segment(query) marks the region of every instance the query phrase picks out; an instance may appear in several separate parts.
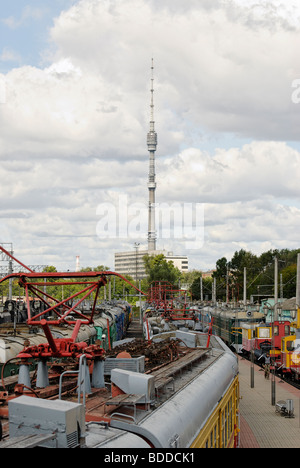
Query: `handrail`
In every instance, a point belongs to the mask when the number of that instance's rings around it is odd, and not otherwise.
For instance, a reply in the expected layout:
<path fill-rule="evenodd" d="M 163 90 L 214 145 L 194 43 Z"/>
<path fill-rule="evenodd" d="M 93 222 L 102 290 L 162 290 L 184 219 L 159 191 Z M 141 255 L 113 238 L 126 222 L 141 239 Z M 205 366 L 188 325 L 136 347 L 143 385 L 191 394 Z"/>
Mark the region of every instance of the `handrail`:
<path fill-rule="evenodd" d="M 79 369 L 76 371 L 65 371 L 60 375 L 59 382 L 59 398 L 61 401 L 62 389 L 62 380 L 64 375 L 69 374 L 78 374 L 78 379 L 79 383 L 78 388 L 78 402 L 80 405 L 81 397 L 81 389 L 83 385 L 83 404 L 85 408 L 86 402 L 85 382 L 86 374 L 86 366 L 87 364 L 86 359 L 86 355 L 84 354 L 80 356 L 79 365 Z M 82 369 L 84 369 L 83 376 L 82 373 Z"/>

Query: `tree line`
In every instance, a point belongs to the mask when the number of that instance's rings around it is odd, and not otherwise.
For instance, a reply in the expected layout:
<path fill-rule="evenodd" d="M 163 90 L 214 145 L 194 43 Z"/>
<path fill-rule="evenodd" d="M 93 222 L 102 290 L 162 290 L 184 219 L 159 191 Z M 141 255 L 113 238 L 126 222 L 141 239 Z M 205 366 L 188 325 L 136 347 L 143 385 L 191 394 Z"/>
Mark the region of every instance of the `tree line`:
<path fill-rule="evenodd" d="M 109 293 L 112 298 L 132 297 L 136 294 L 136 290 L 129 284 L 118 277 L 114 276 L 107 276 L 108 281 L 106 288 L 101 287 L 98 295 L 99 301 L 109 298 Z M 83 289 L 82 285 L 75 284 L 76 279 L 69 278 L 68 282 L 72 284 L 64 285 L 58 285 L 55 278 L 47 278 L 47 284 L 48 282 L 46 293 L 60 301 L 77 293 Z M 14 279 L 12 286 L 12 296 L 17 298 L 20 297 L 24 297 L 24 288 L 20 287 L 18 283 L 18 279 Z M 7 298 L 9 294 L 9 282 L 7 281 L 0 285 L 0 302 Z M 80 272 L 103 271 L 110 271 L 110 268 L 104 265 L 99 265 L 96 267 L 91 267 L 81 268 Z M 58 272 L 55 266 L 51 265 L 43 269 L 43 272 Z M 124 275 L 133 285 L 135 283 L 132 277 L 128 275 Z M 44 279 L 34 281 L 41 282 L 40 290 L 43 291 L 43 285 Z M 81 298 L 85 293 L 78 295 L 74 300 Z M 89 282 L 89 278 L 81 279 L 81 281 Z"/>
<path fill-rule="evenodd" d="M 147 255 L 143 258 L 147 277 L 137 283 L 131 276 L 125 275 L 129 282 L 141 288 L 146 294 L 152 284 L 159 281 L 168 281 L 176 289 L 187 286 L 192 298 L 198 300 L 201 294 L 200 284 L 202 287 L 203 299 L 212 300 L 212 286 L 215 278 L 216 284 L 216 300 L 238 301 L 243 299 L 244 279 L 244 268 L 246 268 L 247 280 L 247 300 L 252 296 L 255 301 L 265 297 L 272 297 L 274 293 L 274 259 L 278 258 L 279 297 L 290 298 L 296 296 L 297 257 L 300 249 L 293 250 L 285 249 L 279 250 L 275 249 L 265 252 L 258 256 L 249 251 L 242 249 L 235 252 L 231 259 L 224 257 L 217 260 L 215 270 L 212 277 L 204 278 L 201 270 L 194 270 L 183 273 L 162 255 L 151 256 Z M 136 301 L 137 291 L 119 277 L 110 277 L 110 291 L 113 298 L 126 298 L 131 302 Z M 80 285 L 72 284 L 63 287 L 55 284 L 55 279 L 48 281 L 54 284 L 47 287 L 47 293 L 60 300 L 74 294 L 80 290 Z M 20 287 L 17 280 L 13 280 L 12 296 L 24 296 L 24 291 Z M 103 264 L 96 267 L 81 268 L 81 272 L 96 271 L 107 271 L 111 269 Z M 8 296 L 8 282 L 0 284 L 0 294 L 3 298 Z M 57 271 L 55 266 L 49 266 L 43 270 L 51 273 Z M 105 298 L 104 288 L 101 288 L 99 298 L 100 300 Z M 108 285 L 105 292 L 108 299 Z"/>
<path fill-rule="evenodd" d="M 246 276 L 247 300 L 252 296 L 254 301 L 260 300 L 264 297 L 272 297 L 274 293 L 275 263 L 275 257 L 278 261 L 278 297 L 287 298 L 295 297 L 296 293 L 297 261 L 297 256 L 300 251 L 300 249 L 291 250 L 287 249 L 272 249 L 265 252 L 260 255 L 256 255 L 249 251 L 242 249 L 235 252 L 232 258 L 229 261 L 225 256 L 216 261 L 216 268 L 211 279 L 206 283 L 206 290 L 208 294 L 212 286 L 213 279 L 216 279 L 216 299 L 225 301 L 226 299 L 238 301 L 243 299 L 244 281 L 244 268 L 246 268 Z M 196 279 L 192 286 L 193 297 L 200 298 L 199 287 L 199 274 L 198 283 Z"/>

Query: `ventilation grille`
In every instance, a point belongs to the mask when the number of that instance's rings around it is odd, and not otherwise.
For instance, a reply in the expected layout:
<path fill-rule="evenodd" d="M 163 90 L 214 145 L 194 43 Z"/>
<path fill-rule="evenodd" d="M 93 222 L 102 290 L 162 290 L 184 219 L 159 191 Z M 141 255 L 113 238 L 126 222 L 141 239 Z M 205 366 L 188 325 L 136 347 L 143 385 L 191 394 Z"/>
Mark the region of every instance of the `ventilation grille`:
<path fill-rule="evenodd" d="M 67 447 L 70 448 L 74 448 L 78 447 L 78 432 L 76 431 L 73 432 L 69 434 L 66 434 L 67 440 Z"/>
<path fill-rule="evenodd" d="M 111 370 L 114 369 L 120 369 L 127 370 L 135 372 L 144 373 L 145 365 L 145 356 L 139 356 L 141 357 L 133 358 L 106 358 L 104 362 L 104 374 L 107 375 L 111 375 Z"/>

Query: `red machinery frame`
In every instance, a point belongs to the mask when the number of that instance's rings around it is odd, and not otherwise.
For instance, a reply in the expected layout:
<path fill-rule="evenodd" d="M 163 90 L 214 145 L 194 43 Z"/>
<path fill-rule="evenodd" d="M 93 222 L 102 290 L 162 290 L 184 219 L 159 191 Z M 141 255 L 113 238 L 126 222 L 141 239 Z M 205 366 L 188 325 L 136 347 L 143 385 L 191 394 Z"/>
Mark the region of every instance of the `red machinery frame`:
<path fill-rule="evenodd" d="M 47 320 L 47 324 L 58 325 L 62 323 L 73 324 L 77 324 L 78 320 L 66 320 L 71 313 L 75 312 L 80 319 L 82 324 L 89 324 L 93 323 L 93 318 L 100 287 L 107 285 L 107 276 L 118 276 L 143 295 L 146 295 L 121 275 L 117 273 L 109 271 L 102 271 L 100 272 L 66 272 L 62 273 L 54 272 L 30 273 L 15 273 L 8 275 L 0 280 L 0 284 L 12 278 L 18 278 L 20 287 L 24 288 L 26 300 L 28 317 L 27 321 L 28 325 L 36 325 L 41 323 L 41 317 L 52 311 L 57 315 L 58 319 Z M 54 286 L 75 285 L 80 285 L 85 286 L 81 290 L 70 296 L 60 301 L 39 288 L 42 286 Z M 31 292 L 43 302 L 48 308 L 33 316 L 30 307 L 29 291 Z M 84 299 L 90 296 L 95 291 L 95 296 L 91 313 L 92 314 L 86 315 L 76 309 Z M 68 305 L 69 301 L 83 294 L 85 294 L 72 306 Z M 44 297 L 56 303 L 52 306 Z M 36 279 L 45 279 L 45 282 L 37 282 Z M 48 279 L 59 279 L 54 282 L 49 282 Z M 79 281 L 80 278 L 88 278 L 84 281 Z M 66 279 L 74 279 L 71 281 L 66 281 Z M 62 312 L 57 308 L 60 308 L 64 311 Z"/>
<path fill-rule="evenodd" d="M 146 295 L 129 281 L 121 275 L 115 272 L 110 271 L 76 272 L 46 272 L 36 273 L 18 260 L 10 253 L 0 246 L 0 250 L 19 264 L 29 272 L 27 273 L 13 273 L 6 276 L 0 280 L 0 284 L 8 280 L 18 278 L 20 287 L 24 288 L 25 292 L 27 311 L 27 324 L 30 326 L 41 326 L 43 329 L 48 342 L 43 345 L 38 346 L 28 347 L 19 354 L 20 358 L 58 356 L 64 357 L 77 355 L 82 353 L 83 349 L 95 356 L 101 356 L 105 351 L 98 346 L 93 345 L 89 346 L 85 343 L 75 343 L 81 324 L 88 325 L 92 324 L 99 292 L 101 287 L 107 285 L 107 276 L 117 276 L 126 282 L 140 293 Z M 59 300 L 53 297 L 40 287 L 54 286 L 75 285 L 82 285 L 82 289 L 63 300 Z M 71 338 L 67 339 L 54 339 L 49 326 L 50 325 L 58 326 L 62 324 L 73 325 L 74 327 Z M 35 314 L 30 306 L 30 292 L 47 306 L 44 310 Z M 95 293 L 92 309 L 88 315 L 78 310 L 78 306 L 93 293 Z M 56 314 L 56 318 L 50 319 L 45 315 L 50 312 Z M 70 305 L 70 301 L 76 298 L 82 295 L 74 305 Z"/>
<path fill-rule="evenodd" d="M 163 309 L 166 316 L 166 318 L 173 320 L 179 320 L 188 319 L 192 317 L 189 311 L 186 307 L 187 303 L 186 299 L 188 291 L 179 289 L 175 289 L 170 282 L 164 281 L 156 281 L 150 288 L 149 298 L 148 299 L 150 303 L 154 303 L 157 308 Z M 178 309 L 173 306 L 173 302 L 176 298 L 176 294 L 184 296 L 184 301 L 183 308 Z"/>
<path fill-rule="evenodd" d="M 0 284 L 12 278 L 19 278 L 19 285 L 25 289 L 28 319 L 27 324 L 31 326 L 41 326 L 49 343 L 37 346 L 29 346 L 20 353 L 18 357 L 24 359 L 31 357 L 42 357 L 57 356 L 64 357 L 80 355 L 83 351 L 91 356 L 103 356 L 104 350 L 98 346 L 94 345 L 89 346 L 85 343 L 75 343 L 81 325 L 84 324 L 88 325 L 92 324 L 98 296 L 101 286 L 107 285 L 107 276 L 118 276 L 144 295 L 144 293 L 137 288 L 125 278 L 117 273 L 109 271 L 103 272 L 68 272 L 60 273 L 56 272 L 28 273 L 14 273 L 0 279 Z M 83 287 L 80 291 L 60 301 L 39 288 L 42 286 L 53 286 L 68 285 L 82 285 Z M 67 339 L 54 339 L 50 329 L 49 325 L 54 325 L 58 326 L 62 324 L 75 325 L 71 338 Z M 46 305 L 46 309 L 34 315 L 31 313 L 29 293 L 30 291 Z M 84 299 L 90 296 L 94 291 L 95 293 L 91 314 L 87 315 L 76 309 Z M 45 319 L 45 315 L 50 312 L 55 312 L 57 319 Z M 72 307 L 67 303 L 83 293 L 83 295 Z M 58 281 L 50 282 L 49 279 L 58 279 Z M 37 279 L 44 279 L 44 282 L 38 282 Z M 70 319 L 70 314 L 76 315 Z M 73 279 L 73 281 L 66 281 L 66 279 Z M 49 301 L 55 302 L 52 306 Z M 85 281 L 81 280 L 84 278 L 88 279 Z"/>

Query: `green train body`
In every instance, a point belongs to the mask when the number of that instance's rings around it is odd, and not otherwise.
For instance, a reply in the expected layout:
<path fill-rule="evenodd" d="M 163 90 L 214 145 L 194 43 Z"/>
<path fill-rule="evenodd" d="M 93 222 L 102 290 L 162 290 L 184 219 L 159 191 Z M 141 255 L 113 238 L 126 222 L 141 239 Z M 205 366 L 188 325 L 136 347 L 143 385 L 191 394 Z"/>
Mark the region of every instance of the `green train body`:
<path fill-rule="evenodd" d="M 259 323 L 264 322 L 264 314 L 250 309 L 247 310 L 239 308 L 233 309 L 226 307 L 218 307 L 206 306 L 199 310 L 199 322 L 203 331 L 207 331 L 212 321 L 212 333 L 217 336 L 218 336 L 230 347 L 235 350 L 235 352 L 240 353 L 242 346 L 242 323 Z"/>

